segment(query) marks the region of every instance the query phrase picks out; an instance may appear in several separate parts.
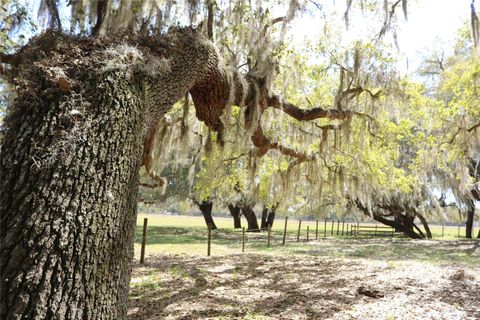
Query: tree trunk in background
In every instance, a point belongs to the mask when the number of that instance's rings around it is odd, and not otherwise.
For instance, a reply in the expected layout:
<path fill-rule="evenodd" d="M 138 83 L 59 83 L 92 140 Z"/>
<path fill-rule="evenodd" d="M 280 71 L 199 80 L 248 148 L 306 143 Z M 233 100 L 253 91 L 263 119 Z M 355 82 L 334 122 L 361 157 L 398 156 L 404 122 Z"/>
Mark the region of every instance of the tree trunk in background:
<path fill-rule="evenodd" d="M 421 239 L 425 237 L 420 234 L 416 233 L 413 229 L 413 227 L 411 224 L 407 223 L 406 219 L 397 219 L 397 221 L 387 219 L 381 216 L 376 215 L 374 214 L 373 216 L 374 220 L 400 231 L 396 231 L 398 232 L 402 232 L 407 236 L 414 239 Z"/>
<path fill-rule="evenodd" d="M 209 226 L 207 225 L 211 225 L 212 230 L 217 229 L 217 226 L 216 226 L 212 216 L 212 213 L 213 203 L 209 201 L 202 201 L 198 206 L 205 220 L 207 227 Z"/>
<path fill-rule="evenodd" d="M 402 232 L 401 221 L 397 216 L 394 216 L 394 220 L 396 224 L 396 227 L 394 227 L 396 233 L 397 232 Z"/>
<path fill-rule="evenodd" d="M 257 219 L 253 210 L 252 207 L 248 206 L 244 206 L 243 208 L 242 206 L 242 213 L 243 215 L 247 221 L 248 225 L 248 231 L 257 232 L 259 232 L 259 228 Z"/>
<path fill-rule="evenodd" d="M 407 215 L 402 214 L 400 207 L 396 206 L 392 206 L 382 207 L 382 210 L 388 210 L 388 216 L 393 218 L 393 220 L 387 219 L 386 215 L 381 215 L 374 212 L 371 214 L 369 210 L 361 202 L 357 200 L 352 201 L 366 216 L 371 217 L 373 214 L 373 219 L 381 223 L 394 228 L 396 232 L 403 232 L 407 236 L 414 239 L 421 239 L 425 237 L 421 231 L 415 226 L 414 222 L 414 217 Z M 415 232 L 414 227 L 419 232 Z"/>
<path fill-rule="evenodd" d="M 428 239 L 432 239 L 432 234 L 427 221 L 424 216 L 419 213 L 416 214 L 420 221 L 421 221 L 426 233 L 426 235 Z"/>
<path fill-rule="evenodd" d="M 229 203 L 228 208 L 233 218 L 234 222 L 234 228 L 239 229 L 237 228 L 242 228 L 241 223 L 241 218 L 240 220 L 241 212 L 241 208 L 235 205 Z"/>
<path fill-rule="evenodd" d="M 466 238 L 472 238 L 473 236 L 473 232 L 472 234 L 473 228 L 474 216 L 475 212 L 475 208 L 474 201 L 469 199 L 467 201 L 467 211 L 466 230 Z"/>
<path fill-rule="evenodd" d="M 57 94 L 47 100 L 37 100 L 35 105 L 16 105 L 22 111 L 7 120 L 9 127 L 4 140 L 0 170 L 1 179 L 0 286 L 0 319 L 123 319 L 126 315 L 136 219 L 138 184 L 138 174 L 142 161 L 145 122 L 144 113 L 132 85 L 118 75 L 117 81 L 96 83 L 95 96 L 89 98 L 91 105 L 72 105 L 70 110 L 59 103 L 61 97 Z M 82 110 L 83 114 L 74 116 L 72 110 Z"/>
<path fill-rule="evenodd" d="M 267 222 L 269 209 L 268 208 L 264 206 L 262 210 L 261 221 L 261 230 L 267 230 Z"/>
<path fill-rule="evenodd" d="M 399 211 L 398 212 L 396 211 L 393 215 L 394 221 L 397 223 L 398 227 L 395 227 L 395 231 L 398 232 L 404 232 L 405 228 L 411 231 L 413 231 L 414 227 L 414 217 L 403 214 Z"/>
<path fill-rule="evenodd" d="M 275 218 L 275 215 L 276 213 L 274 209 L 270 209 L 268 214 L 267 221 L 267 229 L 268 227 L 268 226 L 273 227 L 273 223 Z"/>

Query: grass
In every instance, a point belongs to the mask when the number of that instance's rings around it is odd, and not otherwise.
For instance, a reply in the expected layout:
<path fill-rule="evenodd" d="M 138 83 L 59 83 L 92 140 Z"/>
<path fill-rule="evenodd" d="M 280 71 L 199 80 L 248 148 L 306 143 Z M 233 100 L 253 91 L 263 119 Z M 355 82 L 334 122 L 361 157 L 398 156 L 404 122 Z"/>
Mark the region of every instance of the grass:
<path fill-rule="evenodd" d="M 309 226 L 310 232 L 309 236 L 310 240 L 315 240 L 316 221 L 302 221 L 300 241 L 297 243 L 298 221 L 290 220 L 287 226 L 287 244 L 282 247 L 284 220 L 278 219 L 272 229 L 271 247 L 267 249 L 267 232 L 246 233 L 245 251 L 249 253 L 278 254 L 282 255 L 295 254 L 304 254 L 321 255 L 336 258 L 353 258 L 387 260 L 412 260 L 429 261 L 437 263 L 446 263 L 454 261 L 459 261 L 467 263 L 478 263 L 478 256 L 475 256 L 475 249 L 471 249 L 473 241 L 417 241 L 408 239 L 383 237 L 373 238 L 358 238 L 346 236 L 341 236 L 342 223 L 340 223 L 339 236 L 336 236 L 337 223 L 334 224 L 333 237 L 331 231 L 331 223 L 327 223 L 327 238 L 324 238 L 324 223 L 319 222 L 319 241 L 306 243 L 306 227 Z M 140 214 L 137 221 L 135 252 L 137 259 L 139 258 L 143 219 L 148 217 L 148 224 L 146 256 L 158 254 L 175 254 L 206 255 L 207 251 L 207 231 L 203 217 L 148 215 Z M 231 229 L 232 219 L 226 218 L 216 218 L 215 222 L 219 229 L 212 231 L 212 255 L 223 255 L 241 253 L 242 231 Z M 447 236 L 439 239 L 455 239 L 457 234 L 457 227 L 445 227 L 444 231 Z M 432 227 L 434 235 L 443 231 L 441 226 Z"/>

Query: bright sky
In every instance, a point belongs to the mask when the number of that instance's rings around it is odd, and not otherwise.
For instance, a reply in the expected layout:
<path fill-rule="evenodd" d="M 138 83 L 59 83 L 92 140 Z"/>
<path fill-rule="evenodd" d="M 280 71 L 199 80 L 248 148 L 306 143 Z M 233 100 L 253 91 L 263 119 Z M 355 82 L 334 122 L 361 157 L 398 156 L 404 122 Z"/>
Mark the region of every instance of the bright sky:
<path fill-rule="evenodd" d="M 471 0 L 419 0 L 415 1 L 409 1 L 409 19 L 402 27 L 399 33 L 400 50 L 408 57 L 410 66 L 414 66 L 419 63 L 418 59 L 427 52 L 432 47 L 444 45 L 446 54 L 450 51 L 457 32 L 470 17 L 470 6 Z"/>
<path fill-rule="evenodd" d="M 408 57 L 409 71 L 413 73 L 421 60 L 422 56 L 428 55 L 430 48 L 443 46 L 446 54 L 451 50 L 457 31 L 462 27 L 464 22 L 470 20 L 470 6 L 471 0 L 409 0 L 408 5 L 408 22 L 403 17 L 401 5 L 397 6 L 397 14 L 400 19 L 397 31 L 400 50 L 406 57 L 399 65 L 400 70 L 406 71 Z M 306 38 L 314 41 L 323 31 L 323 17 L 319 10 L 313 10 L 311 15 L 306 14 L 295 19 L 293 23 L 294 42 L 300 44 Z M 355 15 L 353 10 L 351 10 L 348 36 L 338 41 L 347 42 L 363 37 L 367 34 L 371 35 L 372 31 L 379 32 L 383 19 L 383 11 L 377 20 L 369 23 L 367 19 L 359 13 Z M 336 19 L 344 23 L 342 19 L 346 8 L 346 1 L 333 0 L 317 1 L 323 5 L 326 11 L 331 12 L 332 7 L 336 12 Z M 387 37 L 393 38 L 390 33 Z"/>
<path fill-rule="evenodd" d="M 470 6 L 471 0 L 408 0 L 408 21 L 404 20 L 400 4 L 397 8 L 397 14 L 400 18 L 400 26 L 398 30 L 398 41 L 401 53 L 405 56 L 399 64 L 400 70 L 413 73 L 418 66 L 423 56 L 427 56 L 430 48 L 443 46 L 447 54 L 452 50 L 452 43 L 459 28 L 470 19 Z M 346 8 L 346 0 L 316 0 L 324 8 L 323 13 L 310 4 L 311 14 L 305 14 L 300 17 L 295 18 L 292 25 L 293 39 L 296 45 L 301 45 L 306 38 L 314 42 L 323 31 L 324 12 L 335 12 L 335 20 L 344 27 L 343 15 Z M 352 41 L 367 34 L 371 35 L 372 31 L 378 32 L 384 17 L 382 11 L 377 20 L 371 23 L 356 10 L 351 10 L 350 19 L 350 27 L 348 36 L 338 40 L 344 43 Z M 285 1 L 285 6 L 279 5 L 273 16 L 284 16 L 288 6 L 288 1 Z M 39 0 L 23 0 L 31 4 L 33 12 L 37 13 Z M 476 7 L 480 12 L 480 6 L 478 2 Z M 407 58 L 409 68 L 407 69 Z M 354 4 L 360 2 L 356 0 Z"/>

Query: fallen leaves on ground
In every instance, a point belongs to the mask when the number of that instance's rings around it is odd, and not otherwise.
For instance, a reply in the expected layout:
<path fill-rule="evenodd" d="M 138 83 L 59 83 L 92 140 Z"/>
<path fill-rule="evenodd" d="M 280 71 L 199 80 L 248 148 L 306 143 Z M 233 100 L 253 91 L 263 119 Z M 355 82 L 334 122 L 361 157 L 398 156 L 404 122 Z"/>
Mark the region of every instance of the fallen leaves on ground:
<path fill-rule="evenodd" d="M 480 267 L 456 264 L 439 264 L 422 261 L 375 260 L 338 258 L 312 255 L 292 255 L 243 254 L 226 256 L 206 257 L 183 255 L 163 255 L 150 257 L 146 266 L 136 265 L 133 272 L 129 305 L 129 320 L 158 319 L 271 319 L 373 319 L 400 320 L 420 319 L 451 320 L 480 319 Z"/>

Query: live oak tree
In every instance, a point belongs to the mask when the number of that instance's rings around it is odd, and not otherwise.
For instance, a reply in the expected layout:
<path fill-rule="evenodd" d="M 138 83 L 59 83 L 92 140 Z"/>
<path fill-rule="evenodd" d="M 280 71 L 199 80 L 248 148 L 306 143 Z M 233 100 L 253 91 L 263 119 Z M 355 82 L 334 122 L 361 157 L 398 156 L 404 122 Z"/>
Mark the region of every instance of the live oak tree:
<path fill-rule="evenodd" d="M 1 241 L 0 318 L 121 319 L 125 317 L 132 256 L 138 185 L 138 172 L 141 165 L 149 166 L 151 141 L 159 122 L 172 105 L 190 91 L 194 99 L 198 117 L 218 131 L 221 127 L 219 118 L 228 102 L 242 106 L 255 103 L 266 93 L 257 89 L 259 79 L 230 70 L 223 64 L 216 47 L 196 30 L 178 28 L 165 35 L 123 35 L 98 40 L 65 35 L 51 31 L 35 39 L 15 55 L 2 55 L 1 63 L 9 63 L 16 96 L 10 105 L 5 121 L 6 130 L 2 145 L 1 176 Z M 53 28 L 61 29 L 56 9 L 48 2 Z M 103 22 L 99 2 L 97 21 L 93 31 L 98 31 Z"/>
<path fill-rule="evenodd" d="M 166 114 L 176 102 L 190 93 L 197 117 L 212 131 L 220 145 L 225 143 L 228 114 L 231 106 L 239 106 L 244 114 L 244 135 L 239 141 L 252 143 L 251 154 L 255 159 L 274 152 L 290 159 L 284 173 L 287 181 L 305 171 L 312 177 L 323 177 L 336 190 L 347 185 L 360 184 L 358 179 L 346 179 L 347 163 L 355 163 L 354 159 L 345 162 L 345 150 L 330 154 L 324 150 L 334 150 L 349 144 L 350 129 L 369 133 L 373 138 L 354 141 L 355 148 L 367 147 L 376 134 L 373 123 L 380 91 L 374 89 L 389 79 L 378 77 L 373 81 L 363 73 L 378 66 L 363 63 L 361 49 L 352 49 L 345 59 L 331 62 L 338 76 L 338 83 L 331 95 L 331 104 L 301 108 L 274 91 L 277 72 L 276 60 L 284 41 L 273 41 L 273 31 L 284 28 L 304 6 L 296 1 L 289 2 L 285 17 L 272 17 L 262 6 L 250 7 L 246 1 L 238 1 L 224 11 L 212 2 L 188 1 L 188 21 L 197 23 L 205 12 L 207 19 L 200 29 L 175 27 L 163 32 L 184 13 L 167 0 L 165 10 L 153 1 L 121 1 L 73 2 L 69 36 L 56 1 L 43 1 L 40 7 L 50 29 L 14 54 L 1 54 L 1 62 L 9 66 L 1 71 L 15 90 L 5 118 L 5 134 L 2 142 L 0 219 L 0 318 L 15 319 L 124 319 L 126 312 L 138 194 L 138 171 L 143 164 L 150 176 L 161 184 L 161 178 L 153 167 Z M 307 143 L 290 143 L 289 139 L 275 139 L 274 129 L 305 129 L 297 124 L 308 122 L 318 129 Z M 377 38 L 383 38 L 395 19 L 400 3 L 406 14 L 406 1 L 381 2 L 384 18 Z M 214 45 L 214 25 L 223 31 L 228 29 L 228 22 L 233 26 L 232 32 L 222 32 Z M 248 32 L 243 24 L 247 17 L 261 32 Z M 284 123 L 276 121 L 271 113 L 293 119 Z M 348 1 L 347 18 L 354 2 Z M 367 172 L 359 166 L 354 170 Z"/>
<path fill-rule="evenodd" d="M 2 149 L 1 171 L 2 175 L 1 265 L 1 318 L 121 318 L 125 316 L 133 244 L 139 168 L 145 161 L 145 144 L 154 127 L 166 111 L 197 82 L 208 74 L 208 70 L 217 68 L 219 58 L 213 45 L 193 30 L 176 30 L 165 36 L 134 39 L 135 47 L 123 39 L 117 43 L 111 42 L 105 50 L 105 44 L 86 39 L 71 38 L 50 32 L 37 39 L 17 55 L 14 67 L 18 74 L 15 81 L 17 96 L 5 120 L 7 129 Z"/>
<path fill-rule="evenodd" d="M 427 59 L 426 65 L 433 65 L 437 70 L 434 74 L 433 88 L 429 89 L 435 94 L 429 99 L 434 102 L 425 112 L 429 113 L 433 112 L 437 115 L 433 119 L 417 117 L 417 123 L 427 129 L 427 139 L 418 142 L 421 151 L 415 168 L 424 175 L 424 180 L 434 188 L 441 190 L 446 194 L 451 194 L 460 211 L 466 215 L 466 238 L 473 238 L 472 230 L 475 214 L 475 202 L 479 201 L 478 177 L 479 149 L 479 126 L 480 116 L 478 112 L 478 96 L 476 88 L 478 80 L 479 61 L 477 49 L 478 44 L 475 35 L 478 31 L 471 32 L 471 27 L 478 28 L 478 17 L 467 26 L 459 30 L 454 49 L 454 54 L 448 55 L 444 54 L 441 60 L 431 58 Z M 472 6 L 472 18 L 477 16 Z"/>

